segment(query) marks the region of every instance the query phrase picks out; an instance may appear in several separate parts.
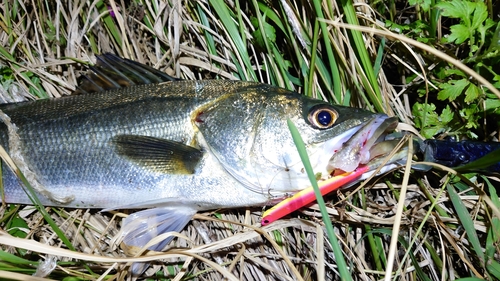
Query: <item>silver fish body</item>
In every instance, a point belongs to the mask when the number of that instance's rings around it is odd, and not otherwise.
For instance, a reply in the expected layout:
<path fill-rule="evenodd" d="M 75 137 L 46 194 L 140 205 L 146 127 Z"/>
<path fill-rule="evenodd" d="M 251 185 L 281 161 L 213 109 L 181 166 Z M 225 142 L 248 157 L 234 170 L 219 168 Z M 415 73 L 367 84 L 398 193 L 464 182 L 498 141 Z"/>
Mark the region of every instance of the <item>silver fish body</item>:
<path fill-rule="evenodd" d="M 322 145 L 370 118 L 374 115 L 366 111 L 337 107 L 268 85 L 256 83 L 212 80 L 214 81 L 182 81 L 151 85 L 142 85 L 99 93 L 9 105 L 0 108 L 17 128 L 18 152 L 22 157 L 40 185 L 59 197 L 75 197 L 65 205 L 41 196 L 43 204 L 72 207 L 114 208 L 125 207 L 143 208 L 161 205 L 170 201 L 192 203 L 203 209 L 259 205 L 265 204 L 273 198 L 298 191 L 309 184 L 286 126 L 286 119 L 291 118 L 299 127 L 311 150 L 311 159 L 321 162 L 315 154 L 325 155 Z M 186 167 L 163 167 L 163 163 L 141 163 L 119 153 L 116 140 L 120 136 L 145 136 L 174 142 L 199 149 L 203 155 L 192 171 L 183 171 Z M 320 105 L 335 108 L 338 112 L 350 114 L 345 120 L 327 131 L 314 128 L 302 118 L 310 108 Z M 13 173 L 4 167 L 5 194 L 7 202 L 31 204 Z M 10 150 L 8 127 L 2 123 L 1 144 Z M 182 165 L 181 160 L 167 165 Z"/>
<path fill-rule="evenodd" d="M 266 205 L 303 189 L 310 185 L 287 125 L 287 120 L 291 120 L 297 127 L 306 145 L 313 169 L 323 178 L 328 177 L 333 169 L 351 169 L 370 160 L 367 144 L 372 145 L 385 131 L 394 129 L 396 119 L 363 110 L 333 105 L 266 84 L 237 81 L 208 80 L 204 81 L 176 81 L 139 85 L 49 100 L 36 101 L 0 106 L 0 142 L 37 192 L 43 204 L 53 206 L 111 209 L 124 208 L 147 208 L 128 216 L 123 225 L 124 241 L 127 245 L 142 247 L 153 237 L 167 231 L 180 231 L 198 210 Z M 6 202 L 27 204 L 31 201 L 14 173 L 3 164 L 2 169 Z M 100 57 L 145 74 L 155 70 L 112 56 Z M 350 157 L 348 165 L 333 156 L 337 152 Z M 166 244 L 167 240 L 149 249 L 159 250 Z M 135 268 L 136 273 L 143 269 Z"/>

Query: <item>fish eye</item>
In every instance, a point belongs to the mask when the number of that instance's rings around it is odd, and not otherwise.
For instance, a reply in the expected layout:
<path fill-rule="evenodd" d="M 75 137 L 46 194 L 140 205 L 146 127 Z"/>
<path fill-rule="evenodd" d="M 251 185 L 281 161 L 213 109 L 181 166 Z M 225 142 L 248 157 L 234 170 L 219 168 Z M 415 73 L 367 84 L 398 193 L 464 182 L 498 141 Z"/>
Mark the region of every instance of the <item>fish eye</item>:
<path fill-rule="evenodd" d="M 310 109 L 308 117 L 310 124 L 319 129 L 327 129 L 333 126 L 338 117 L 338 113 L 333 109 L 332 108 L 325 105 L 318 105 L 320 106 L 315 106 Z"/>

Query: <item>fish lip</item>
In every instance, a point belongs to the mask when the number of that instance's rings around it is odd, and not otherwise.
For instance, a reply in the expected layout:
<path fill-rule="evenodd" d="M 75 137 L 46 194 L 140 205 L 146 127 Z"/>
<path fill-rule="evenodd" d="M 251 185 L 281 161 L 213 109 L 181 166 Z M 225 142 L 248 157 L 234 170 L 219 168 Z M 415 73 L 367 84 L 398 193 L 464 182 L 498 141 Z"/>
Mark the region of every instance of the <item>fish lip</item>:
<path fill-rule="evenodd" d="M 372 155 L 371 150 L 374 146 L 384 141 L 386 135 L 396 129 L 399 120 L 395 117 L 389 117 L 383 114 L 379 114 L 361 124 L 359 128 L 342 146 L 342 148 L 333 154 L 328 162 L 327 169 L 330 174 L 338 171 L 351 172 L 360 166 L 369 164 L 372 159 L 380 155 L 380 151 L 377 155 Z"/>

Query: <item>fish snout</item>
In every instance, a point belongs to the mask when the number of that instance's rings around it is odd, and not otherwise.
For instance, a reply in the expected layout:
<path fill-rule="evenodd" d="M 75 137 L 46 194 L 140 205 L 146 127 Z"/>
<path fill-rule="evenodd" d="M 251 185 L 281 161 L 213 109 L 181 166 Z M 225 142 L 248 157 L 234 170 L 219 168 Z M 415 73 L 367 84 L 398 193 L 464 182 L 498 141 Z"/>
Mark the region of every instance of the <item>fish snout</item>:
<path fill-rule="evenodd" d="M 398 126 L 398 119 L 395 117 L 389 117 L 386 115 L 381 114 L 375 116 L 364 123 L 360 127 L 342 146 L 342 148 L 332 155 L 328 163 L 327 169 L 333 173 L 339 170 L 346 172 L 352 172 L 361 165 L 367 165 L 373 159 L 391 152 L 394 147 L 395 147 L 394 142 L 386 142 L 384 138 Z M 377 148 L 376 150 L 372 150 L 372 148 Z"/>

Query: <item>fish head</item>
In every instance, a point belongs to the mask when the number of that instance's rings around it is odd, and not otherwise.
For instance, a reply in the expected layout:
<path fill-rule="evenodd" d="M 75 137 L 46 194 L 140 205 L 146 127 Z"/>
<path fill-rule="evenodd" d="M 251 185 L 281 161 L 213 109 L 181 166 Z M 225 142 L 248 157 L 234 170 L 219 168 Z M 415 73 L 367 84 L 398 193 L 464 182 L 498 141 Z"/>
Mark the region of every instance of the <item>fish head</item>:
<path fill-rule="evenodd" d="M 194 119 L 203 141 L 227 172 L 246 187 L 256 192 L 269 194 L 271 198 L 293 193 L 308 187 L 310 183 L 287 124 L 287 120 L 292 120 L 304 141 L 311 164 L 318 178 L 327 178 L 335 170 L 352 171 L 357 167 L 370 161 L 370 149 L 380 136 L 396 127 L 397 120 L 382 114 L 376 114 L 365 110 L 334 105 L 281 89 L 268 87 L 264 89 L 252 89 L 223 95 L 209 105 L 199 110 Z"/>

